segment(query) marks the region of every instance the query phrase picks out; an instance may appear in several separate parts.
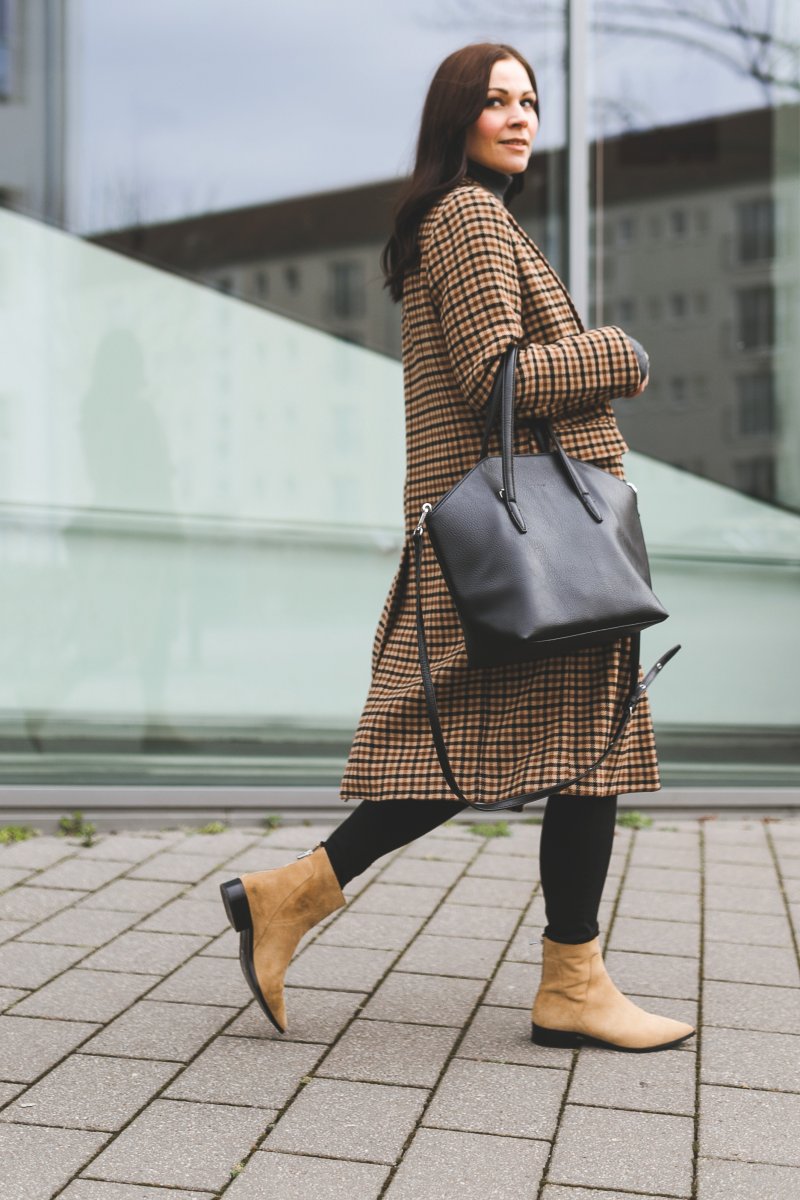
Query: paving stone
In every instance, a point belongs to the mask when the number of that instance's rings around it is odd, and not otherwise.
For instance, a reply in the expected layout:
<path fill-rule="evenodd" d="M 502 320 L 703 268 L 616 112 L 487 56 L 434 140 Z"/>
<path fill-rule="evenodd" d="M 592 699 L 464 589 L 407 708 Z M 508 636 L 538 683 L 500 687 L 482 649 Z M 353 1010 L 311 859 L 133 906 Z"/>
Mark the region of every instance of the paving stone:
<path fill-rule="evenodd" d="M 797 1172 L 794 1168 L 757 1163 L 737 1162 L 701 1157 L 698 1164 L 698 1200 L 750 1200 L 765 1198 L 769 1200 L 797 1200 L 798 1186 Z"/>
<path fill-rule="evenodd" d="M 481 980 L 392 971 L 368 1001 L 362 1011 L 362 1016 L 366 1019 L 461 1027 L 471 1012 L 484 986 Z"/>
<path fill-rule="evenodd" d="M 522 925 L 518 929 L 504 956 L 506 961 L 513 962 L 533 963 L 540 964 L 542 960 L 542 935 L 541 930 L 529 926 Z"/>
<path fill-rule="evenodd" d="M 230 927 L 220 898 L 214 901 L 179 899 L 172 902 L 140 923 L 137 928 L 144 931 L 214 935 Z"/>
<path fill-rule="evenodd" d="M 553 1138 L 559 1113 L 568 1078 L 567 1071 L 511 1064 L 452 1059 L 423 1118 L 423 1125 L 428 1126 L 527 1138 Z"/>
<path fill-rule="evenodd" d="M 71 890 L 35 888 L 26 884 L 15 888 L 0 897 L 0 919 L 27 922 L 41 921 L 53 913 L 70 905 L 84 897 L 84 892 Z"/>
<path fill-rule="evenodd" d="M 416 1200 L 431 1195 L 431 1181 L 435 1180 L 435 1200 L 485 1200 L 535 1196 L 545 1165 L 549 1148 L 547 1142 L 437 1129 L 419 1128 L 386 1194 L 386 1200 Z"/>
<path fill-rule="evenodd" d="M 157 977 L 151 976 L 96 971 L 72 968 L 20 1002 L 13 1010 L 13 1014 L 105 1022 L 118 1014 L 157 982 Z"/>
<path fill-rule="evenodd" d="M 262 1134 L 271 1117 L 266 1110 L 171 1100 L 155 1100 L 91 1164 L 91 1177 L 133 1183 L 157 1184 L 161 1186 L 216 1191 L 229 1182 L 231 1169 L 247 1154 L 251 1146 Z"/>
<path fill-rule="evenodd" d="M 700 915 L 699 897 L 692 895 L 676 893 L 654 892 L 630 888 L 626 883 L 621 892 L 617 912 L 618 916 L 652 919 L 668 921 L 698 922 Z"/>
<path fill-rule="evenodd" d="M 0 1106 L 6 1104 L 23 1090 L 25 1085 L 18 1083 L 10 1083 L 2 1082 L 0 1085 Z"/>
<path fill-rule="evenodd" d="M 416 973 L 486 979 L 490 977 L 505 948 L 504 941 L 475 938 L 454 938 L 420 934 L 399 960 L 395 969 L 399 971 L 407 970 Z"/>
<path fill-rule="evenodd" d="M 0 1076 L 5 1080 L 24 1083 L 31 1082 L 61 1059 L 87 1038 L 99 1027 L 95 1024 L 83 1022 L 41 1020 L 4 1014 L 0 1019 Z"/>
<path fill-rule="evenodd" d="M 82 1049 L 89 1053 L 135 1058 L 187 1061 L 236 1014 L 237 1009 L 212 1006 L 170 1003 L 142 1000 L 124 1012 L 87 1042 Z"/>
<path fill-rule="evenodd" d="M 430 834 L 416 839 L 402 851 L 403 855 L 412 858 L 435 859 L 441 859 L 465 863 L 469 862 L 480 848 L 479 839 L 475 837 L 473 843 L 463 839 L 456 840 L 451 838 L 441 837 Z"/>
<path fill-rule="evenodd" d="M 251 1159 L 225 1195 L 226 1200 L 263 1200 L 267 1197 L 278 1197 L 282 1200 L 308 1200 L 315 1197 L 319 1200 L 377 1200 L 389 1171 L 389 1167 L 370 1163 L 359 1163 L 273 1152 L 258 1152 Z"/>
<path fill-rule="evenodd" d="M 107 1134 L 67 1129 L 17 1125 L 3 1125 L 0 1129 L 0 1194 L 4 1200 L 49 1200 L 97 1151 L 109 1139 Z"/>
<path fill-rule="evenodd" d="M 710 1027 L 704 1030 L 701 1069 L 702 1082 L 760 1089 L 800 1092 L 800 1036 L 744 1030 L 722 1029 Z"/>
<path fill-rule="evenodd" d="M 426 1087 L 433 1087 L 460 1032 L 451 1028 L 383 1021 L 357 1019 L 346 1031 L 318 1069 L 317 1076 L 348 1079 L 358 1081 Z"/>
<path fill-rule="evenodd" d="M 74 1054 L 52 1070 L 41 1080 L 26 1091 L 0 1114 L 0 1121 L 111 1131 L 119 1129 L 156 1093 L 179 1068 L 171 1063 L 100 1057 L 82 1053 Z"/>
<path fill-rule="evenodd" d="M 318 937 L 318 944 L 397 950 L 405 948 L 424 923 L 424 917 L 392 916 L 385 914 L 354 913 L 345 911 Z"/>
<path fill-rule="evenodd" d="M 121 879 L 111 883 L 100 890 L 86 897 L 81 903 L 79 907 L 133 912 L 149 914 L 176 896 L 182 889 L 184 885 L 177 883 Z"/>
<path fill-rule="evenodd" d="M 138 914 L 106 911 L 88 911 L 84 908 L 70 908 L 58 913 L 21 935 L 20 941 L 95 947 L 103 944 L 127 929 L 138 920 Z"/>
<path fill-rule="evenodd" d="M 672 996 L 678 998 L 696 999 L 698 994 L 698 963 L 694 959 L 662 954 L 640 954 L 611 949 L 604 957 L 607 971 L 621 991 L 653 996 Z"/>
<path fill-rule="evenodd" d="M 83 966 L 99 970 L 124 971 L 147 974 L 167 974 L 206 944 L 206 939 L 198 936 L 152 933 L 133 931 L 122 935 L 109 944 L 91 954 L 84 962 Z"/>
<path fill-rule="evenodd" d="M 467 868 L 464 878 L 488 878 L 523 882 L 530 888 L 539 880 L 538 864 L 523 856 L 493 856 L 482 852 Z"/>
<path fill-rule="evenodd" d="M 0 891 L 5 891 L 26 878 L 35 878 L 30 869 L 26 868 L 17 868 L 0 866 Z M 0 864 L 2 863 L 2 859 L 0 859 Z"/>
<path fill-rule="evenodd" d="M 692 1153 L 694 1122 L 690 1117 L 625 1111 L 567 1104 L 562 1116 L 549 1169 L 549 1182 L 612 1190 L 643 1192 L 649 1195 L 665 1194 L 680 1197 L 690 1197 L 692 1189 Z"/>
<path fill-rule="evenodd" d="M 731 912 L 758 913 L 781 915 L 785 912 L 783 902 L 777 883 L 774 888 L 759 888 L 755 887 L 739 888 L 733 885 L 710 884 L 705 887 L 705 900 L 707 909 L 720 909 Z"/>
<path fill-rule="evenodd" d="M 777 1092 L 702 1084 L 700 1088 L 700 1153 L 706 1156 L 757 1162 L 769 1162 L 796 1167 L 800 1166 L 800 1141 L 797 1137 L 797 1130 L 800 1126 L 800 1095 Z"/>
<path fill-rule="evenodd" d="M 14 921 L 0 920 L 0 944 L 22 933 L 27 927 L 27 921 Z"/>
<path fill-rule="evenodd" d="M 706 865 L 705 872 L 706 885 L 719 885 L 746 888 L 756 887 L 767 889 L 777 886 L 776 872 L 772 863 L 766 864 L 719 863 L 711 862 Z"/>
<path fill-rule="evenodd" d="M 205 955 L 230 959 L 238 959 L 240 936 L 229 925 L 224 931 L 205 945 L 200 953 Z"/>
<path fill-rule="evenodd" d="M 614 1054 L 602 1049 L 587 1047 L 580 1051 L 570 1087 L 570 1102 L 585 1105 L 693 1116 L 695 1111 L 695 1064 L 693 1055 L 678 1055 L 668 1051 L 646 1054 Z"/>
<path fill-rule="evenodd" d="M 356 1012 L 366 998 L 366 993 L 326 991 L 319 989 L 290 988 L 286 987 L 287 1017 L 289 1024 L 285 1033 L 279 1034 L 254 1000 L 248 1007 L 228 1028 L 226 1032 L 245 1037 L 330 1044 Z"/>
<path fill-rule="evenodd" d="M 181 967 L 154 989 L 148 999 L 227 1006 L 241 1008 L 253 997 L 238 966 L 225 959 L 195 957 Z"/>
<path fill-rule="evenodd" d="M 30 878 L 30 886 L 88 891 L 101 887 L 127 870 L 127 864 L 104 861 L 89 861 L 73 858 L 61 862 Z"/>
<path fill-rule="evenodd" d="M 261 842 L 261 837 L 257 834 L 233 830 L 229 830 L 223 833 L 214 835 L 193 834 L 175 843 L 172 848 L 173 852 L 183 855 L 198 856 L 212 859 L 217 863 L 222 863 Z"/>
<path fill-rule="evenodd" d="M 760 1030 L 771 1032 L 800 1034 L 800 1006 L 798 1006 L 796 989 L 724 982 L 708 981 L 704 983 L 703 1017 L 704 1025 L 709 1025 Z"/>
<path fill-rule="evenodd" d="M 644 844 L 638 841 L 631 854 L 630 865 L 637 868 L 648 867 L 675 868 L 686 870 L 699 870 L 701 863 L 699 843 L 690 847 L 678 848 L 664 847 L 654 843 Z"/>
<path fill-rule="evenodd" d="M 132 864 L 141 862 L 175 842 L 175 836 L 171 834 L 163 835 L 139 836 L 126 834 L 102 835 L 92 847 L 80 851 L 79 859 L 99 859 L 124 862 Z"/>
<path fill-rule="evenodd" d="M 107 1182 L 81 1178 L 73 1181 L 64 1192 L 60 1194 L 59 1200 L 213 1200 L 212 1193 L 197 1190 L 187 1191 Z"/>
<path fill-rule="evenodd" d="M 225 867 L 213 871 L 192 887 L 185 894 L 185 900 L 211 902 L 221 906 L 220 886 L 235 877 L 236 873 L 232 873 L 229 868 Z M 199 859 L 207 864 L 208 860 Z"/>
<path fill-rule="evenodd" d="M 540 970 L 528 963 L 502 962 L 486 994 L 485 1002 L 489 1004 L 520 1008 L 531 1008 L 540 977 Z"/>
<path fill-rule="evenodd" d="M 711 942 L 706 945 L 703 966 L 705 978 L 742 983 L 755 983 L 778 986 L 797 987 L 800 981 L 796 959 L 792 950 L 769 946 L 738 945 Z"/>
<path fill-rule="evenodd" d="M 447 902 L 440 906 L 430 919 L 425 930 L 427 934 L 452 937 L 476 937 L 506 941 L 512 935 L 519 916 L 513 909 L 494 907 L 477 908 L 477 906 L 456 904 Z"/>
<path fill-rule="evenodd" d="M 294 987 L 317 987 L 328 989 L 371 991 L 395 958 L 395 952 L 372 949 L 368 950 L 348 947 L 336 947 L 313 944 L 304 949 L 290 964 L 286 973 L 286 983 Z"/>
<path fill-rule="evenodd" d="M 225 863 L 224 869 L 228 874 L 228 879 L 247 873 L 280 868 L 291 863 L 296 860 L 296 855 L 290 850 L 278 847 L 272 848 L 259 844 L 235 856 Z"/>
<path fill-rule="evenodd" d="M 655 953 L 694 958 L 699 957 L 700 945 L 700 926 L 679 922 L 661 921 L 627 917 L 617 917 L 610 934 L 609 949 L 642 953 Z"/>
<path fill-rule="evenodd" d="M 680 828 L 666 828 L 663 824 L 640 830 L 636 832 L 636 847 L 656 846 L 666 849 L 682 850 L 695 848 L 699 843 L 699 824 L 694 820 L 682 820 Z M 626 831 L 629 841 L 632 836 L 632 831 Z M 621 827 L 617 826 L 617 835 L 621 833 Z"/>
<path fill-rule="evenodd" d="M 792 945 L 789 925 L 785 917 L 760 914 L 730 913 L 717 910 L 708 910 L 704 927 L 706 940 L 710 942 L 717 941 L 751 945 L 788 947 Z"/>
<path fill-rule="evenodd" d="M 450 903 L 458 904 L 508 908 L 521 910 L 529 903 L 536 881 L 532 879 L 528 881 L 478 878 L 464 876 L 456 885 L 447 897 Z"/>
<path fill-rule="evenodd" d="M 290 1151 L 306 1155 L 392 1164 L 396 1161 L 409 1134 L 419 1120 L 427 1095 L 424 1089 L 326 1079 L 311 1079 L 262 1144 L 262 1149 Z"/>
<path fill-rule="evenodd" d="M 298 1087 L 302 1078 L 310 1073 L 327 1047 L 316 1044 L 221 1036 L 200 1054 L 167 1089 L 165 1096 L 173 1099 L 222 1102 L 226 1104 L 275 1109 L 283 1107 Z"/>
<path fill-rule="evenodd" d="M 0 864 L 4 867 L 23 867 L 33 869 L 43 869 L 58 861 L 75 853 L 75 847 L 69 844 L 61 838 L 43 836 L 30 839 L 0 848 Z"/>
<path fill-rule="evenodd" d="M 375 882 L 369 887 L 368 891 L 349 904 L 347 909 L 352 912 L 361 912 L 427 916 L 435 910 L 445 895 L 446 887 L 428 887 L 390 884 Z"/>
<path fill-rule="evenodd" d="M 0 1011 L 3 1011 L 24 997 L 27 993 L 26 989 L 11 988 L 0 986 Z"/>
<path fill-rule="evenodd" d="M 699 896 L 700 888 L 700 871 L 650 866 L 629 866 L 626 877 L 626 887 L 636 890 L 648 890 L 660 893 L 666 892 L 684 895 Z"/>
<path fill-rule="evenodd" d="M 296 823 L 286 824 L 270 833 L 256 844 L 261 844 L 270 849 L 274 847 L 299 851 L 312 848 L 319 842 L 324 840 L 333 830 L 339 822 L 334 820 L 330 822 L 308 824 Z M 342 820 L 356 807 L 354 805 L 349 808 L 342 809 Z"/>
<path fill-rule="evenodd" d="M 761 840 L 752 844 L 707 843 L 705 852 L 706 864 L 719 863 L 738 863 L 756 865 L 771 865 L 772 861 L 768 846 Z"/>
<path fill-rule="evenodd" d="M 150 859 L 129 871 L 128 877 L 134 879 L 188 883 L 195 883 L 208 873 L 209 864 L 202 856 L 181 854 L 166 851 Z"/>
<path fill-rule="evenodd" d="M 85 948 L 53 945 L 42 945 L 17 941 L 13 941 L 0 946 L 0 978 L 7 986 L 28 989 L 37 988 L 70 966 L 86 953 Z"/>
<path fill-rule="evenodd" d="M 760 818 L 746 817 L 732 817 L 728 815 L 724 815 L 704 821 L 705 838 L 708 843 L 737 842 L 743 843 L 763 841 L 765 836 L 763 822 Z"/>
<path fill-rule="evenodd" d="M 428 861 L 421 859 L 399 856 L 381 874 L 380 878 L 382 883 L 389 883 L 438 887 L 450 887 L 459 877 L 464 869 L 464 864 L 446 860 Z"/>
<path fill-rule="evenodd" d="M 474 1060 L 566 1069 L 571 1066 L 573 1055 L 571 1050 L 540 1047 L 530 1040 L 531 1028 L 530 1016 L 516 1009 L 485 1005 L 481 1005 L 475 1014 L 458 1049 L 458 1057 Z"/>

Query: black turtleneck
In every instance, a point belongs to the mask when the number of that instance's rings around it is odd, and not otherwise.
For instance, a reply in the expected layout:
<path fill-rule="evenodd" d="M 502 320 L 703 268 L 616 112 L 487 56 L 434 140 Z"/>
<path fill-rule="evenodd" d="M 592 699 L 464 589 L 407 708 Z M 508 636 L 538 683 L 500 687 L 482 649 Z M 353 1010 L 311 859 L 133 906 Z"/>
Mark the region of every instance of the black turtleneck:
<path fill-rule="evenodd" d="M 467 163 L 467 176 L 486 187 L 499 199 L 503 201 L 508 188 L 512 181 L 512 175 L 500 172 L 468 158 Z"/>

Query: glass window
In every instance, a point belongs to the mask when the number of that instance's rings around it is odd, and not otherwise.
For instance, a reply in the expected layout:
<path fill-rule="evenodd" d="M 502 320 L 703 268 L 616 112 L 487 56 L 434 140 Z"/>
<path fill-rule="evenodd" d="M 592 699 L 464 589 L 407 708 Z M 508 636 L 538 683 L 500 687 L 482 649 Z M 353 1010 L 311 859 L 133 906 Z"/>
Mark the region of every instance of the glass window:
<path fill-rule="evenodd" d="M 362 262 L 349 261 L 329 263 L 330 292 L 329 296 L 330 310 L 333 316 L 343 318 L 361 317 L 365 309 L 364 266 Z"/>
<path fill-rule="evenodd" d="M 739 262 L 745 263 L 772 259 L 775 252 L 775 200 L 769 196 L 738 203 L 736 207 L 736 251 Z"/>
<path fill-rule="evenodd" d="M 741 376 L 737 378 L 738 402 L 738 430 L 741 435 L 775 433 L 775 401 L 774 376 L 771 371 L 756 374 Z"/>
<path fill-rule="evenodd" d="M 0 0 L 0 101 L 9 99 L 12 93 L 12 14 L 11 10 L 12 0 Z"/>
<path fill-rule="evenodd" d="M 739 289 L 735 295 L 736 313 L 736 348 L 747 350 L 769 348 L 773 346 L 775 334 L 775 296 L 773 288 L 768 285 Z"/>

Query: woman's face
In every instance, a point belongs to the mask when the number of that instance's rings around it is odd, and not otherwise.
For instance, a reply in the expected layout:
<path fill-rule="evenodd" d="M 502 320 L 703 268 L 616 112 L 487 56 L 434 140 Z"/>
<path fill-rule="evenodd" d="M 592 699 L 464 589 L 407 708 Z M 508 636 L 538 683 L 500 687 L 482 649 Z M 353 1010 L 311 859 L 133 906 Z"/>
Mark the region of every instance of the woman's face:
<path fill-rule="evenodd" d="M 466 131 L 466 152 L 469 157 L 485 166 L 507 174 L 518 174 L 527 168 L 539 122 L 533 105 L 537 98 L 526 70 L 518 60 L 512 58 L 496 61 L 492 67 L 485 106 L 479 118 Z"/>

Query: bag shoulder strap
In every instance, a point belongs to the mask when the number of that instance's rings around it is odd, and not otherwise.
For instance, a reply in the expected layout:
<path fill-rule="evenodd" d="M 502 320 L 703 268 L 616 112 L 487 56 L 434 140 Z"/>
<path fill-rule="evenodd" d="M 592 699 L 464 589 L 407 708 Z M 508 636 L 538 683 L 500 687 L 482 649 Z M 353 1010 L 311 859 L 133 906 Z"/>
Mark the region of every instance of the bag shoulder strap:
<path fill-rule="evenodd" d="M 616 730 L 605 749 L 589 767 L 572 777 L 545 788 L 492 802 L 471 801 L 466 797 L 456 781 L 450 762 L 441 726 L 435 689 L 431 673 L 424 627 L 421 594 L 421 562 L 423 526 L 422 520 L 413 533 L 414 547 L 416 598 L 416 624 L 419 656 L 427 709 L 438 759 L 445 779 L 450 789 L 459 800 L 480 811 L 522 810 L 523 805 L 559 792 L 586 777 L 602 763 L 622 736 L 639 700 L 664 666 L 681 648 L 679 643 L 662 655 L 639 683 L 640 636 L 638 632 L 632 635 L 629 664 L 629 687 Z"/>

